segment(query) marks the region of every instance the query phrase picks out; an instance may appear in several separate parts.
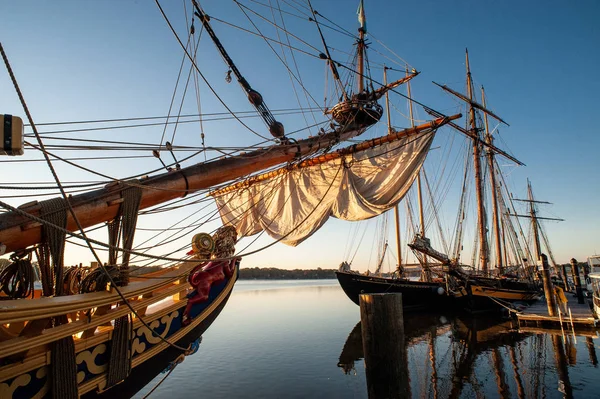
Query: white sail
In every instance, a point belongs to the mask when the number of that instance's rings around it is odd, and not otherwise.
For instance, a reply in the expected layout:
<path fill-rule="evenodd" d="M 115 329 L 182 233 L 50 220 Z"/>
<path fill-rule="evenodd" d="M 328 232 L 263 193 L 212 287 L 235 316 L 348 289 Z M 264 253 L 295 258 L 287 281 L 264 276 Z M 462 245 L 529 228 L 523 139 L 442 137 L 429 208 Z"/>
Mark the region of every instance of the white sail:
<path fill-rule="evenodd" d="M 224 225 L 233 224 L 241 236 L 251 236 L 264 230 L 273 238 L 291 246 L 296 246 L 316 232 L 331 216 L 344 220 L 355 221 L 368 219 L 381 214 L 397 204 L 408 191 L 425 159 L 434 136 L 431 132 L 406 137 L 399 140 L 316 165 L 290 170 L 271 179 L 258 182 L 242 188 L 214 196 Z"/>

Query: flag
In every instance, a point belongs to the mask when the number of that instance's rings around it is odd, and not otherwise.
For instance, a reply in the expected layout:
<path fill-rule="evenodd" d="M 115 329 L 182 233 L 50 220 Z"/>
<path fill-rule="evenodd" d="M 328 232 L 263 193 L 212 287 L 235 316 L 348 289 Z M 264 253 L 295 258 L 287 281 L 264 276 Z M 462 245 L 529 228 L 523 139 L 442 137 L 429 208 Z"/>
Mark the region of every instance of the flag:
<path fill-rule="evenodd" d="M 359 6 L 357 11 L 358 19 L 359 22 L 361 26 L 361 28 L 366 34 L 366 21 L 364 9 L 363 4 L 363 0 L 360 0 Z"/>

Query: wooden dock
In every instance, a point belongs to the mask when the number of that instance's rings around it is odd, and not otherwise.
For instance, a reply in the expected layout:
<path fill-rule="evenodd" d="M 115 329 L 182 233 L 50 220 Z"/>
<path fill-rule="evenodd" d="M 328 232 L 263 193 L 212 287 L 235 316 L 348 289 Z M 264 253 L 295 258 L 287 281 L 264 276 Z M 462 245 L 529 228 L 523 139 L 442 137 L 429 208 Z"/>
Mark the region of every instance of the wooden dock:
<path fill-rule="evenodd" d="M 547 305 L 545 300 L 540 300 L 522 311 L 516 314 L 520 326 L 532 326 L 545 327 L 558 326 L 560 329 L 561 316 L 549 316 Z M 567 302 L 567 308 L 570 309 L 572 318 L 568 315 L 562 315 L 562 322 L 565 327 L 572 322 L 575 327 L 584 328 L 594 328 L 597 324 L 597 320 L 589 306 L 586 298 L 586 303 L 582 304 L 577 304 L 577 298 L 567 293 L 568 304 Z"/>

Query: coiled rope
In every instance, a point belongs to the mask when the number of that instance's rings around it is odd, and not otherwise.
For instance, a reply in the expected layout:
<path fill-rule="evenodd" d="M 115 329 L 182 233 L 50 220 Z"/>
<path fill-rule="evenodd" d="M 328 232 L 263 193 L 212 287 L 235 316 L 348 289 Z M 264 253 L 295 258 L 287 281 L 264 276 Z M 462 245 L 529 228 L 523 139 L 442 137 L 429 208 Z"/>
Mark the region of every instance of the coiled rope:
<path fill-rule="evenodd" d="M 25 298 L 31 295 L 32 299 L 34 294 L 34 286 L 35 276 L 30 256 L 27 258 L 19 258 L 13 255 L 11 258 L 12 262 L 0 271 L 0 289 L 7 297 L 0 297 L 0 299 L 14 299 Z"/>

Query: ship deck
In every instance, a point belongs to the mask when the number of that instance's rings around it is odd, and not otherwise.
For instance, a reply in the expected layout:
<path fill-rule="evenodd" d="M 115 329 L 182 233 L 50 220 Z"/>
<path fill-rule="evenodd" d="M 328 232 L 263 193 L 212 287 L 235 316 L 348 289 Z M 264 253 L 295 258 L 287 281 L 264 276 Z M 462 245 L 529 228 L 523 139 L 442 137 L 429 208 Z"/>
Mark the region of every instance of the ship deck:
<path fill-rule="evenodd" d="M 559 327 L 562 321 L 564 328 L 570 327 L 571 323 L 576 327 L 592 328 L 596 326 L 598 321 L 595 317 L 586 298 L 584 304 L 579 304 L 576 297 L 567 292 L 567 308 L 571 314 L 564 315 L 550 316 L 548 312 L 547 304 L 545 299 L 541 299 L 536 302 L 522 311 L 516 314 L 520 326 Z"/>

